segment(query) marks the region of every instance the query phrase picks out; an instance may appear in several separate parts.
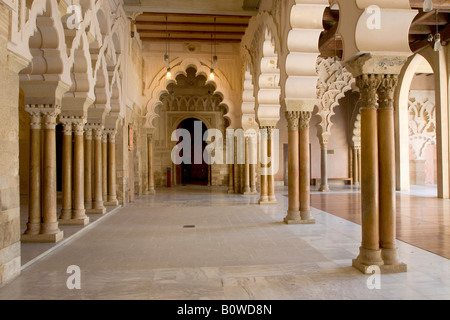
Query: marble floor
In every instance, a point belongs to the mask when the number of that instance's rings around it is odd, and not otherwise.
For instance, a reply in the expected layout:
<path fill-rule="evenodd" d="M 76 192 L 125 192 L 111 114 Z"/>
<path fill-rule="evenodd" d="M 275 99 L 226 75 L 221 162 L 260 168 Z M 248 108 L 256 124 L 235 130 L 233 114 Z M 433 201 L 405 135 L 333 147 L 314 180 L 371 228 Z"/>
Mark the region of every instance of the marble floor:
<path fill-rule="evenodd" d="M 91 299 L 230 300 L 265 300 L 356 299 L 361 300 L 384 299 L 450 299 L 450 260 L 401 241 L 398 244 L 400 258 L 408 265 L 408 273 L 380 275 L 380 289 L 370 289 L 371 276 L 362 274 L 351 266 L 351 260 L 358 255 L 362 229 L 358 224 L 314 208 L 315 225 L 286 225 L 282 222 L 287 210 L 286 189 L 277 190 L 278 205 L 264 206 L 256 205 L 259 196 L 227 195 L 224 189 L 201 187 L 181 187 L 169 189 L 159 189 L 156 196 L 142 196 L 133 203 L 109 213 L 91 227 L 82 229 L 46 255 L 24 266 L 21 275 L 0 289 L 0 299 Z M 81 271 L 81 289 L 69 290 L 67 267 L 77 265 Z"/>

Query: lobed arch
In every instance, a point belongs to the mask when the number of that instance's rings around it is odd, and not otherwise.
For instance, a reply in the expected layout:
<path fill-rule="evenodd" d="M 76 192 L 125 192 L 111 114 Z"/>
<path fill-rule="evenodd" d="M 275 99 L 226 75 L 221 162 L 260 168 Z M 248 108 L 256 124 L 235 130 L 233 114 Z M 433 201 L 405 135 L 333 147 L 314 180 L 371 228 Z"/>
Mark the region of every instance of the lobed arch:
<path fill-rule="evenodd" d="M 254 95 L 254 91 L 253 76 L 251 71 L 249 62 L 247 60 L 246 67 L 244 73 L 244 79 L 242 99 L 242 127 L 244 130 L 252 128 L 257 128 L 255 108 L 256 100 Z"/>
<path fill-rule="evenodd" d="M 171 70 L 173 77 L 172 79 L 166 79 L 167 68 L 162 68 L 155 77 L 153 81 L 146 89 L 146 94 L 151 98 L 146 102 L 147 116 L 146 126 L 154 129 L 153 122 L 158 116 L 155 109 L 161 104 L 160 99 L 163 94 L 168 94 L 167 87 L 170 83 L 175 83 L 177 76 L 182 75 L 186 76 L 186 70 L 193 67 L 196 71 L 196 76 L 204 76 L 207 80 L 207 84 L 213 85 L 216 90 L 213 94 L 219 94 L 223 99 L 222 104 L 226 106 L 227 113 L 223 116 L 231 123 L 232 121 L 229 115 L 229 111 L 233 109 L 233 102 L 227 98 L 231 96 L 231 87 L 223 74 L 219 69 L 215 69 L 216 78 L 210 81 L 208 76 L 210 71 L 209 61 L 206 61 L 194 58 L 182 60 L 178 58 L 171 62 Z"/>

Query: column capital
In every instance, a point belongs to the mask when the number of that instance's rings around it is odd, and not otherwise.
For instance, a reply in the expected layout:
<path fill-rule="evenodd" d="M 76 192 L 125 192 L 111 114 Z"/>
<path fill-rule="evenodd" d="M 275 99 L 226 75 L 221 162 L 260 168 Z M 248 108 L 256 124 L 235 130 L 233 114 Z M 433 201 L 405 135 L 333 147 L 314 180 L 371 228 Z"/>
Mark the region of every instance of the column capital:
<path fill-rule="evenodd" d="M 85 139 L 88 140 L 92 140 L 92 135 L 93 131 L 92 128 L 84 126 L 86 127 L 84 127 Z"/>
<path fill-rule="evenodd" d="M 299 129 L 302 130 L 309 130 L 310 126 L 310 121 L 312 116 L 312 112 L 307 111 L 303 111 L 301 112 L 300 113 L 300 124 Z"/>
<path fill-rule="evenodd" d="M 298 111 L 287 111 L 285 115 L 288 123 L 288 130 L 293 131 L 298 131 L 299 127 L 300 112 Z"/>
<path fill-rule="evenodd" d="M 104 127 L 103 123 L 99 122 L 89 122 L 86 124 L 86 128 L 90 130 L 92 130 L 94 140 L 101 140 L 103 136 L 104 128 Z"/>
<path fill-rule="evenodd" d="M 40 112 L 31 112 L 30 115 L 30 125 L 31 129 L 36 129 L 38 130 L 42 128 L 42 117 Z"/>
<path fill-rule="evenodd" d="M 105 128 L 102 133 L 102 143 L 105 143 L 106 144 L 108 140 L 108 134 L 105 130 Z"/>
<path fill-rule="evenodd" d="M 108 135 L 108 139 L 110 143 L 115 143 L 115 138 L 117 133 L 117 129 L 110 128 L 108 129 L 104 129 L 105 133 L 106 131 Z"/>
<path fill-rule="evenodd" d="M 393 100 L 394 102 L 394 92 L 396 87 L 398 83 L 398 75 L 384 75 L 384 77 L 382 77 L 380 85 L 378 89 L 378 98 L 379 108 L 388 109 L 393 109 L 394 107 Z"/>
<path fill-rule="evenodd" d="M 360 90 L 361 96 L 360 100 L 362 103 L 361 109 L 365 108 L 366 109 L 377 109 L 377 100 L 376 95 L 382 79 L 385 75 L 375 74 L 362 74 L 356 78 L 356 85 Z"/>

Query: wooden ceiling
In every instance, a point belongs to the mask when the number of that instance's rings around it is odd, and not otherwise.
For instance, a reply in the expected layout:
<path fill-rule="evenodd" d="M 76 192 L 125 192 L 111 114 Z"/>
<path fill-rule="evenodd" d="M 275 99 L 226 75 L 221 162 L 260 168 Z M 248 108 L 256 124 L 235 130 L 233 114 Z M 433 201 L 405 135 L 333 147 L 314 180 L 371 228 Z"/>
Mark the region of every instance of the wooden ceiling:
<path fill-rule="evenodd" d="M 240 43 L 243 36 L 248 26 L 251 16 L 247 15 L 226 15 L 194 14 L 170 13 L 151 13 L 147 12 L 140 15 L 136 18 L 136 31 L 140 34 L 140 38 L 144 41 L 164 41 L 168 40 L 172 41 L 195 42 L 202 41 L 221 43 Z"/>
<path fill-rule="evenodd" d="M 231 13 L 211 13 L 203 14 L 199 9 L 195 13 L 167 12 L 144 12 L 136 17 L 135 26 L 143 41 L 180 42 L 198 42 L 233 43 L 240 43 L 252 16 L 257 13 L 260 0 L 244 0 L 242 12 Z M 414 20 L 411 27 L 409 36 L 411 51 L 416 52 L 431 44 L 427 39 L 429 35 L 435 35 L 437 24 L 444 46 L 450 41 L 450 0 L 433 0 L 434 10 L 427 13 L 423 12 L 423 0 L 410 0 L 410 4 L 413 9 L 418 9 L 419 13 Z M 328 7 L 325 11 L 323 20 L 324 30 L 321 36 L 319 44 L 321 56 L 325 57 L 342 56 L 342 41 L 335 35 L 339 19 L 339 10 L 333 10 Z M 438 21 L 436 25 L 436 16 Z"/>

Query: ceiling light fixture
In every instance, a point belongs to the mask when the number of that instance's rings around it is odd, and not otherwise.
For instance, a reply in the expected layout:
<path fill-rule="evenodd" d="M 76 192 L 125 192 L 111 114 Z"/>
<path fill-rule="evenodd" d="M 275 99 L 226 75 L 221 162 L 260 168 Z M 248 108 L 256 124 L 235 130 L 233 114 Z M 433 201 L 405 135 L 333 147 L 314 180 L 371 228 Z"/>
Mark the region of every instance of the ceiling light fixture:
<path fill-rule="evenodd" d="M 168 31 L 168 18 L 166 15 L 166 52 L 164 56 L 164 59 L 167 70 L 166 77 L 167 80 L 171 80 L 172 78 L 171 70 L 170 65 L 170 34 Z"/>
<path fill-rule="evenodd" d="M 433 9 L 433 4 L 432 0 L 424 0 L 423 8 L 423 12 L 431 12 Z"/>
<path fill-rule="evenodd" d="M 442 50 L 441 36 L 439 32 L 438 22 L 439 24 L 438 17 L 438 10 L 436 10 L 436 33 L 434 37 L 434 51 L 436 51 L 437 52 Z"/>
<path fill-rule="evenodd" d="M 216 17 L 214 17 L 214 40 L 213 38 L 213 34 L 211 34 L 211 65 L 209 79 L 212 81 L 214 81 L 215 77 L 214 73 L 214 69 L 216 66 L 218 58 L 216 54 Z"/>

